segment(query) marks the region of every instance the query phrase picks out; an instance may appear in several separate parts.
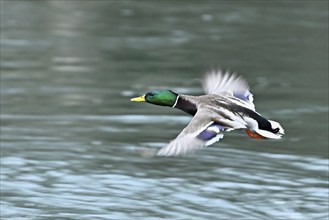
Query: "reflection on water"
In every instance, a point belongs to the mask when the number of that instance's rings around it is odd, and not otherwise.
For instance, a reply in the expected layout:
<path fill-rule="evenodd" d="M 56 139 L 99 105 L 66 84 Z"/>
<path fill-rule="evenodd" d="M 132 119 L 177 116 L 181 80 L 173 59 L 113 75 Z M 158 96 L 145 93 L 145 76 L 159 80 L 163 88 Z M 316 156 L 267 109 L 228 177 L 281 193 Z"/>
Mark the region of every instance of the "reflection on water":
<path fill-rule="evenodd" d="M 24 2 L 1 1 L 1 208 L 1 218 L 6 219 L 270 219 L 328 219 L 328 213 L 328 37 L 328 2 L 303 3 L 299 6 L 283 3 L 270 7 L 264 3 L 251 4 L 237 3 L 207 3 L 159 2 L 151 4 L 145 2 L 69 1 Z M 200 75 L 205 69 L 219 65 L 239 71 L 250 83 L 258 110 L 268 117 L 281 122 L 287 133 L 283 141 L 258 141 L 248 138 L 244 132 L 227 133 L 221 142 L 200 152 L 177 158 L 142 157 L 142 149 L 157 149 L 167 144 L 189 122 L 190 117 L 174 109 L 147 105 L 130 104 L 129 99 L 155 88 L 169 88 L 182 93 L 201 94 Z"/>

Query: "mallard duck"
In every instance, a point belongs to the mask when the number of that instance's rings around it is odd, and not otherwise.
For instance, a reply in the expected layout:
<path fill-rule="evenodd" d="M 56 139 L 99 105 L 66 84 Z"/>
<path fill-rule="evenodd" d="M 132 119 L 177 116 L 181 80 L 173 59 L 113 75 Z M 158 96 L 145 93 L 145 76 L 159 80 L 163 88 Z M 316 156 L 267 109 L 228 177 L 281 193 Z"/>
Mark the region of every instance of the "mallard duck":
<path fill-rule="evenodd" d="M 195 96 L 180 94 L 170 90 L 158 90 L 147 92 L 145 95 L 130 99 L 134 102 L 145 102 L 156 105 L 162 106 L 166 106 L 179 109 L 193 116 L 189 124 L 183 129 L 179 135 L 166 146 L 157 151 L 156 155 L 161 156 L 176 156 L 200 149 L 213 144 L 223 138 L 223 132 L 227 132 L 238 129 L 244 129 L 249 137 L 256 139 L 280 139 L 285 132 L 278 122 L 267 119 L 256 112 L 252 94 L 250 93 L 248 83 L 240 76 L 228 72 L 216 71 L 211 71 L 205 75 L 202 85 L 206 95 Z"/>

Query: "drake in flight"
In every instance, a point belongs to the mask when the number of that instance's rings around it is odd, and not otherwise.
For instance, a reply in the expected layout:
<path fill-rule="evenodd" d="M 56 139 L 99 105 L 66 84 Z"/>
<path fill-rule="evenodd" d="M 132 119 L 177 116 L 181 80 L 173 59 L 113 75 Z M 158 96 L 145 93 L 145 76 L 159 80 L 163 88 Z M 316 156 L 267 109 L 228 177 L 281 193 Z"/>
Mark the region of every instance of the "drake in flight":
<path fill-rule="evenodd" d="M 285 132 L 279 123 L 267 119 L 256 112 L 253 102 L 253 95 L 250 93 L 248 83 L 241 77 L 228 72 L 224 73 L 221 71 L 213 71 L 206 74 L 203 80 L 203 88 L 206 94 L 199 96 L 194 96 L 179 94 L 169 90 L 161 90 L 151 91 L 142 96 L 130 99 L 134 102 L 146 102 L 151 104 L 176 108 L 181 110 L 193 116 L 189 124 L 183 129 L 179 135 L 166 146 L 161 149 L 155 154 L 159 156 L 175 156 L 180 155 L 203 148 L 212 144 L 223 138 L 223 133 L 237 129 L 242 129 L 246 130 L 247 135 L 255 139 L 280 139 Z"/>

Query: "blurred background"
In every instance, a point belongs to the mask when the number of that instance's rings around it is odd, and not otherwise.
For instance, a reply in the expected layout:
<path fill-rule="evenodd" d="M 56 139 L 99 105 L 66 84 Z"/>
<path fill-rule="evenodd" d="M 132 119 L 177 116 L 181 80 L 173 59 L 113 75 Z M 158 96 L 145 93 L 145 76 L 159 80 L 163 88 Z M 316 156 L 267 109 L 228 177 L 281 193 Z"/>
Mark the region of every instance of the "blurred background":
<path fill-rule="evenodd" d="M 272 219 L 321 220 L 328 217 L 328 1 L 201 1 L 2 1 L 1 5 L 1 218 L 6 219 L 229 219 Z M 250 83 L 258 111 L 269 118 L 280 122 L 287 132 L 282 141 L 258 141 L 250 138 L 242 131 L 227 133 L 222 141 L 202 151 L 177 158 L 145 158 L 138 153 L 144 148 L 156 149 L 164 146 L 186 126 L 191 118 L 179 110 L 129 102 L 130 98 L 156 88 L 170 89 L 182 93 L 197 95 L 202 94 L 200 79 L 207 70 L 218 67 L 237 72 Z"/>

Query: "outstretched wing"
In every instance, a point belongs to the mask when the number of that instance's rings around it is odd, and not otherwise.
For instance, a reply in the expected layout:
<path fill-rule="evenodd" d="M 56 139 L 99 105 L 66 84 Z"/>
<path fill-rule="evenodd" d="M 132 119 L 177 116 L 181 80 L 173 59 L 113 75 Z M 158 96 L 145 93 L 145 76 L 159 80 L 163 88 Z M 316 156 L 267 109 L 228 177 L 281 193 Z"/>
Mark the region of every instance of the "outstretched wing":
<path fill-rule="evenodd" d="M 212 120 L 211 115 L 207 110 L 198 110 L 198 111 L 186 128 L 173 140 L 167 146 L 160 149 L 157 153 L 158 156 L 175 156 L 180 155 L 200 149 L 210 145 L 216 142 L 224 136 L 221 132 L 227 128 L 219 124 Z"/>
<path fill-rule="evenodd" d="M 241 77 L 232 72 L 232 74 L 227 71 L 225 73 L 220 70 L 216 71 L 208 72 L 205 76 L 202 84 L 204 90 L 206 94 L 212 94 L 223 95 L 225 94 L 233 96 L 238 99 L 244 102 L 245 106 L 246 104 L 248 108 L 255 110 L 255 107 L 253 103 L 253 96 L 250 92 L 248 83 Z"/>

